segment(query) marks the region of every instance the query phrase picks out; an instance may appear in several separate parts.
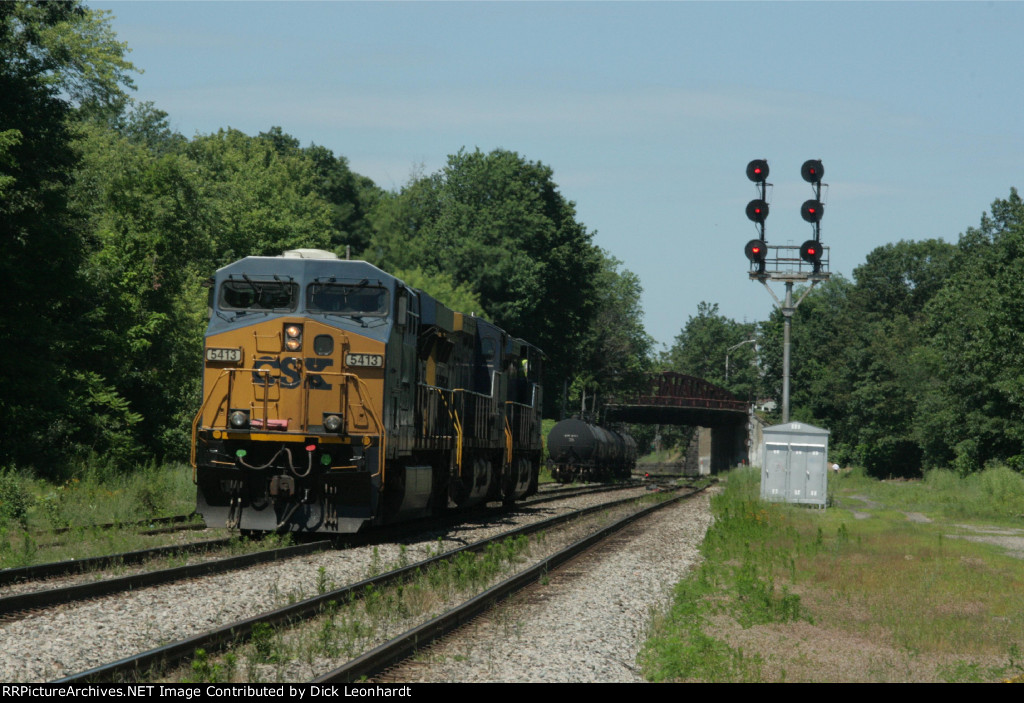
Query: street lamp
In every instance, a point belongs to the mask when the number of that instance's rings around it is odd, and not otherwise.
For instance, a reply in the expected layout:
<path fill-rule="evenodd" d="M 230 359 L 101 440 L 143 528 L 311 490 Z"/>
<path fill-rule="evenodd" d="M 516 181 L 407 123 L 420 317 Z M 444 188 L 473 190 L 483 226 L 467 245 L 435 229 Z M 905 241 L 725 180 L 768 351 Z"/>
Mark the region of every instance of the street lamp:
<path fill-rule="evenodd" d="M 726 359 L 725 380 L 728 384 L 729 374 L 729 357 L 731 352 L 744 344 L 755 343 L 757 339 L 748 339 L 730 347 L 727 350 Z"/>

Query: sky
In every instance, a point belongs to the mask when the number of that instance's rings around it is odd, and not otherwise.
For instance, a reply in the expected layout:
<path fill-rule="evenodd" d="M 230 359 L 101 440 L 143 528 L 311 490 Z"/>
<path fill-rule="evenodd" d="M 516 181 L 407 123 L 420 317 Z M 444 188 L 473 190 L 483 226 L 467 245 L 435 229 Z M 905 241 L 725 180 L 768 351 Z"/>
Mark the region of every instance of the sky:
<path fill-rule="evenodd" d="M 348 159 L 350 168 L 388 190 L 398 190 L 416 174 L 436 173 L 459 149 L 510 150 L 551 167 L 559 189 L 600 246 L 640 278 L 646 327 L 660 345 L 670 345 L 703 300 L 719 305 L 719 312 L 740 322 L 765 320 L 774 303 L 761 285 L 748 279 L 744 245 L 758 234 L 744 207 L 758 192 L 744 174 L 748 161 L 765 157 L 770 165 L 767 243 L 799 245 L 814 233 L 798 212 L 813 190 L 799 175 L 805 159 L 821 159 L 825 170 L 821 243 L 829 247 L 831 271 L 849 278 L 871 250 L 890 242 L 939 238 L 952 242 L 1020 182 L 1024 156 L 1024 2 L 174 2 L 86 2 L 89 8 L 113 12 L 112 26 L 137 69 L 135 97 L 168 113 L 172 128 L 189 137 L 231 127 L 253 135 L 277 125 L 306 146 L 315 142 Z"/>

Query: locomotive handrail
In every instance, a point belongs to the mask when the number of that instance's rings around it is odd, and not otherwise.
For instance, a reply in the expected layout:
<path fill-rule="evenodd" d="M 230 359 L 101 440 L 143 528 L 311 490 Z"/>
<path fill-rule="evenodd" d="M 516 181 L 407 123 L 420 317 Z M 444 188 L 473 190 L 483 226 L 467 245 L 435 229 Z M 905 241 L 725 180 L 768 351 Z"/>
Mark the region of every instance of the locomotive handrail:
<path fill-rule="evenodd" d="M 511 467 L 513 450 L 513 440 L 512 433 L 507 413 L 504 419 L 504 433 L 506 440 L 506 462 Z"/>
<path fill-rule="evenodd" d="M 463 442 L 463 433 L 460 420 L 459 420 L 457 411 L 454 411 L 445 396 L 445 389 L 433 386 L 427 386 L 438 392 L 443 402 L 456 431 L 456 464 L 461 475 L 461 465 Z"/>
<path fill-rule="evenodd" d="M 197 483 L 197 463 L 196 459 L 197 427 L 199 422 L 205 410 L 222 378 L 226 376 L 232 376 L 235 369 L 224 369 L 214 382 L 212 387 L 204 400 L 192 423 L 192 438 L 190 456 L 190 463 L 193 468 L 193 482 Z"/>
<path fill-rule="evenodd" d="M 365 402 L 367 398 L 373 398 L 363 379 L 359 375 L 350 372 L 332 371 L 318 371 L 317 374 L 321 376 L 329 376 L 355 380 L 357 393 L 362 407 L 366 410 L 372 419 L 378 431 L 380 439 L 379 463 L 378 472 L 370 477 L 381 475 L 383 484 L 385 474 L 386 436 L 384 425 L 376 415 L 372 405 Z M 364 399 L 363 389 L 367 393 Z M 308 427 L 308 416 L 305 423 Z"/>
<path fill-rule="evenodd" d="M 317 372 L 322 376 L 333 376 L 356 380 L 356 390 L 363 408 L 368 412 L 378 432 L 380 439 L 380 447 L 378 463 L 378 472 L 370 477 L 381 476 L 383 484 L 385 474 L 386 436 L 383 424 L 377 416 L 372 405 L 365 402 L 367 398 L 373 398 L 364 381 L 356 374 L 349 372 L 324 372 Z M 193 468 L 193 482 L 197 480 L 196 473 L 197 467 L 196 452 L 198 425 L 208 404 L 212 400 L 215 391 L 223 378 L 227 376 L 231 382 L 235 374 L 239 372 L 250 372 L 269 376 L 270 371 L 265 369 L 232 368 L 234 369 L 223 369 L 215 381 L 192 422 L 192 444 L 190 454 L 190 462 Z M 267 399 L 264 395 L 264 422 L 267 418 Z M 305 423 L 308 427 L 308 416 Z"/>

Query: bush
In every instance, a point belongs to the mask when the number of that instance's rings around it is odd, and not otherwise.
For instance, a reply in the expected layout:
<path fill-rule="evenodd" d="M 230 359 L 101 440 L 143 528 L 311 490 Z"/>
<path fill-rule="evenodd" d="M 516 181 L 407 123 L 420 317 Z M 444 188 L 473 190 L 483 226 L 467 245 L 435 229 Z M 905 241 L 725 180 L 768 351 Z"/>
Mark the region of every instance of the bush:
<path fill-rule="evenodd" d="M 28 483 L 9 469 L 0 469 L 0 528 L 12 523 L 16 523 L 24 529 L 28 529 L 28 512 L 34 503 Z"/>

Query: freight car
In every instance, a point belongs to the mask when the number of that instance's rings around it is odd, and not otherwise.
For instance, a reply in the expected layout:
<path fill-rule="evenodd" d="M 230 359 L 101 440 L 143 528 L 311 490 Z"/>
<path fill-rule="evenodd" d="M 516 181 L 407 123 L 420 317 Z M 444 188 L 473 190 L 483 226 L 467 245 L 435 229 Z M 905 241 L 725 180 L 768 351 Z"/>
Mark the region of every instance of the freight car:
<path fill-rule="evenodd" d="M 205 340 L 202 402 L 192 425 L 192 462 L 197 489 L 197 509 L 208 525 L 225 525 L 247 531 L 353 533 L 364 527 L 431 515 L 449 508 L 497 500 L 510 502 L 536 491 L 540 460 L 541 350 L 482 319 L 454 311 L 367 262 L 343 260 L 320 250 L 295 250 L 276 257 L 248 257 L 224 267 L 210 279 L 210 319 Z"/>
<path fill-rule="evenodd" d="M 554 479 L 563 483 L 578 480 L 600 480 L 629 478 L 636 464 L 637 454 L 636 443 L 630 435 L 587 423 L 576 417 L 556 423 L 549 433 L 547 442 L 550 468 Z"/>

